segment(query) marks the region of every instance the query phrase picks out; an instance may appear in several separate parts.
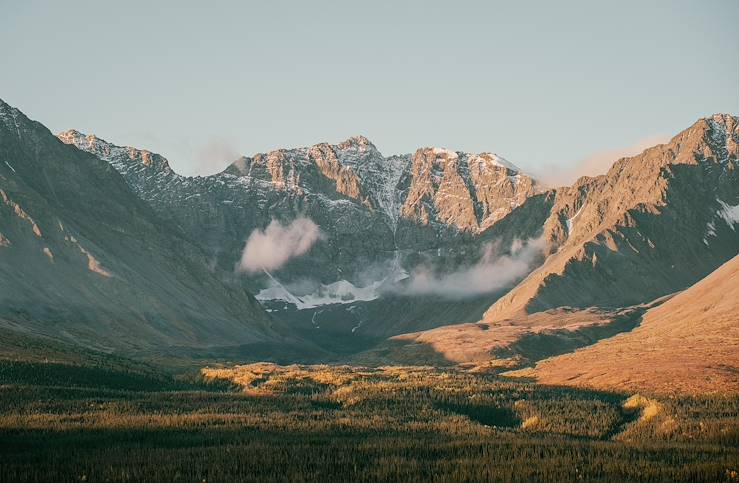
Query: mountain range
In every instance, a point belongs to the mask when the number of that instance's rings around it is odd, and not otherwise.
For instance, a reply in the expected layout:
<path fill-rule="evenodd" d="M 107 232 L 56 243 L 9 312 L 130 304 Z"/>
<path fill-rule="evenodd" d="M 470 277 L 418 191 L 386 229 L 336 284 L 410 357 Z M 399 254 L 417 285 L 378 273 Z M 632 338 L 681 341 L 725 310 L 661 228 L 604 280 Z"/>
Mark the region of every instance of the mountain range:
<path fill-rule="evenodd" d="M 577 365 L 625 337 L 632 348 L 662 326 L 690 338 L 697 332 L 681 330 L 695 314 L 685 309 L 685 301 L 711 290 L 730 292 L 738 284 L 725 265 L 739 254 L 739 126 L 737 117 L 720 114 L 700 119 L 666 143 L 616 161 L 605 175 L 580 178 L 571 186 L 549 188 L 496 153 L 470 154 L 437 147 L 422 147 L 412 154 L 383 156 L 368 139 L 358 135 L 340 143 L 273 151 L 240 158 L 216 175 L 188 177 L 177 174 L 164 157 L 146 150 L 120 146 L 71 129 L 57 135 L 0 100 L 0 324 L 6 329 L 133 357 L 353 361 L 369 364 L 390 363 L 467 364 L 477 370 L 515 369 L 532 365 L 535 376 L 558 384 L 557 360 Z M 284 233 L 299 218 L 317 227 L 310 245 L 284 263 L 245 270 L 242 263 L 252 234 Z M 695 318 L 707 331 L 722 332 L 728 349 L 737 341 L 736 296 L 703 311 L 721 310 L 721 324 Z M 713 362 L 737 369 L 728 350 Z M 722 378 L 723 384 L 737 386 L 736 378 Z M 580 376 L 586 386 L 596 379 Z M 674 318 L 655 315 L 669 311 Z"/>

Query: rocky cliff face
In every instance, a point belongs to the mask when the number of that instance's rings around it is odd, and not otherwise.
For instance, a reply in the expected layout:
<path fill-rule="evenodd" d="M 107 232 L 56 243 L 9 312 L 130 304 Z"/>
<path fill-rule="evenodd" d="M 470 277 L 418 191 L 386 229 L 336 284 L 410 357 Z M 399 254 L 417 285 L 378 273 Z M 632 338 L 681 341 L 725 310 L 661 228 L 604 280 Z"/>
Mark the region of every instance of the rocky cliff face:
<path fill-rule="evenodd" d="M 540 190 L 532 178 L 523 174 L 513 165 L 497 155 L 487 153 L 473 155 L 436 148 L 422 148 L 411 157 L 410 170 L 411 182 L 401 210 L 402 216 L 428 223 L 432 222 L 456 226 L 461 229 L 478 233 L 488 228 L 522 204 L 525 200 Z"/>
<path fill-rule="evenodd" d="M 251 295 L 238 285 L 225 283 L 215 271 L 208 270 L 206 256 L 176 225 L 156 214 L 147 203 L 138 198 L 110 163 L 60 142 L 47 129 L 0 100 L 0 325 L 115 352 L 144 353 L 155 348 L 160 355 L 164 349 L 242 346 L 255 348 L 288 340 Z M 140 170 L 159 169 L 163 177 L 176 178 L 163 159 L 150 153 L 89 143 L 90 147 L 112 150 L 98 153 Z"/>

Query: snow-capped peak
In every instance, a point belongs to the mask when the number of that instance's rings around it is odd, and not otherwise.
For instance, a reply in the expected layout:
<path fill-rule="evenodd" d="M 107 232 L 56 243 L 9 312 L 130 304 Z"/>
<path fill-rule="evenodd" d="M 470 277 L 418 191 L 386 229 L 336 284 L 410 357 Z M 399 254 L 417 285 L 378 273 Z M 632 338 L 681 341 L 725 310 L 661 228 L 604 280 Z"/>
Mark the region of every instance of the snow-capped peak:
<path fill-rule="evenodd" d="M 430 149 L 434 152 L 432 153 L 438 156 L 445 156 L 449 158 L 454 158 L 458 157 L 458 156 L 457 152 L 450 150 L 446 148 L 438 147 L 434 147 Z"/>
<path fill-rule="evenodd" d="M 501 156 L 494 153 L 481 153 L 481 156 L 485 156 L 491 163 L 501 167 L 504 167 L 508 169 L 513 171 L 520 172 L 521 170 L 517 166 Z"/>

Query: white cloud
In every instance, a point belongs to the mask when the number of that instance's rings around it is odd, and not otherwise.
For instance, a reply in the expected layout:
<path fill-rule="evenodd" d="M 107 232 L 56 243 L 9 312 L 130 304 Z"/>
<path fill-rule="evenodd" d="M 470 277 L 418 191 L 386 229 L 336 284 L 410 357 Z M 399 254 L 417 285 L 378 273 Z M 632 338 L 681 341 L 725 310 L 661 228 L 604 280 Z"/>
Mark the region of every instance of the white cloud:
<path fill-rule="evenodd" d="M 236 149 L 231 142 L 223 138 L 212 138 L 195 152 L 195 163 L 199 172 L 209 173 L 220 171 L 237 159 L 239 155 Z"/>
<path fill-rule="evenodd" d="M 436 275 L 429 270 L 419 269 L 413 272 L 405 292 L 410 295 L 437 295 L 445 298 L 456 299 L 467 298 L 496 291 L 509 286 L 529 273 L 535 261 L 542 253 L 544 243 L 542 237 L 521 242 L 519 239 L 513 242 L 509 255 L 497 256 L 494 245 L 486 245 L 483 256 L 480 262 L 473 266 L 464 268 L 448 274 Z"/>
<path fill-rule="evenodd" d="M 318 226 L 311 220 L 302 216 L 294 220 L 288 225 L 284 225 L 276 220 L 272 220 L 265 230 L 256 229 L 250 235 L 243 250 L 240 262 L 237 267 L 237 271 L 248 272 L 255 272 L 261 270 L 274 270 L 280 268 L 292 258 L 306 253 L 316 241 L 325 237 Z"/>

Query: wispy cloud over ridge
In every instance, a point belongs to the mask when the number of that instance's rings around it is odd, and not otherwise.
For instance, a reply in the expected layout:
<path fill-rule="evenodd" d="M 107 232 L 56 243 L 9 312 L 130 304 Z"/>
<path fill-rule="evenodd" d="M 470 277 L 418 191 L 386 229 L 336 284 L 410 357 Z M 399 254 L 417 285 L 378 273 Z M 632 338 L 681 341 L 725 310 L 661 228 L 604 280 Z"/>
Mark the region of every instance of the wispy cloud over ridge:
<path fill-rule="evenodd" d="M 311 219 L 304 217 L 300 217 L 285 225 L 274 219 L 264 230 L 257 229 L 252 232 L 246 242 L 237 270 L 243 272 L 254 272 L 262 270 L 276 270 L 283 266 L 292 258 L 306 253 L 313 245 L 317 241 L 325 237 L 319 227 Z"/>
<path fill-rule="evenodd" d="M 410 280 L 404 291 L 410 295 L 435 295 L 450 299 L 463 299 L 497 291 L 512 284 L 529 273 L 544 247 L 544 241 L 542 237 L 535 239 L 530 239 L 525 241 L 517 240 L 512 244 L 509 255 L 498 255 L 495 245 L 491 244 L 485 247 L 482 258 L 479 263 L 447 274 L 435 274 L 425 269 L 417 269 L 411 275 Z"/>
<path fill-rule="evenodd" d="M 668 142 L 669 136 L 651 136 L 640 140 L 632 145 L 621 148 L 598 151 L 578 161 L 568 168 L 563 168 L 555 166 L 551 166 L 537 174 L 536 170 L 532 173 L 547 185 L 554 187 L 569 185 L 573 183 L 582 176 L 594 176 L 605 174 L 618 159 L 637 155 L 649 147 Z"/>

